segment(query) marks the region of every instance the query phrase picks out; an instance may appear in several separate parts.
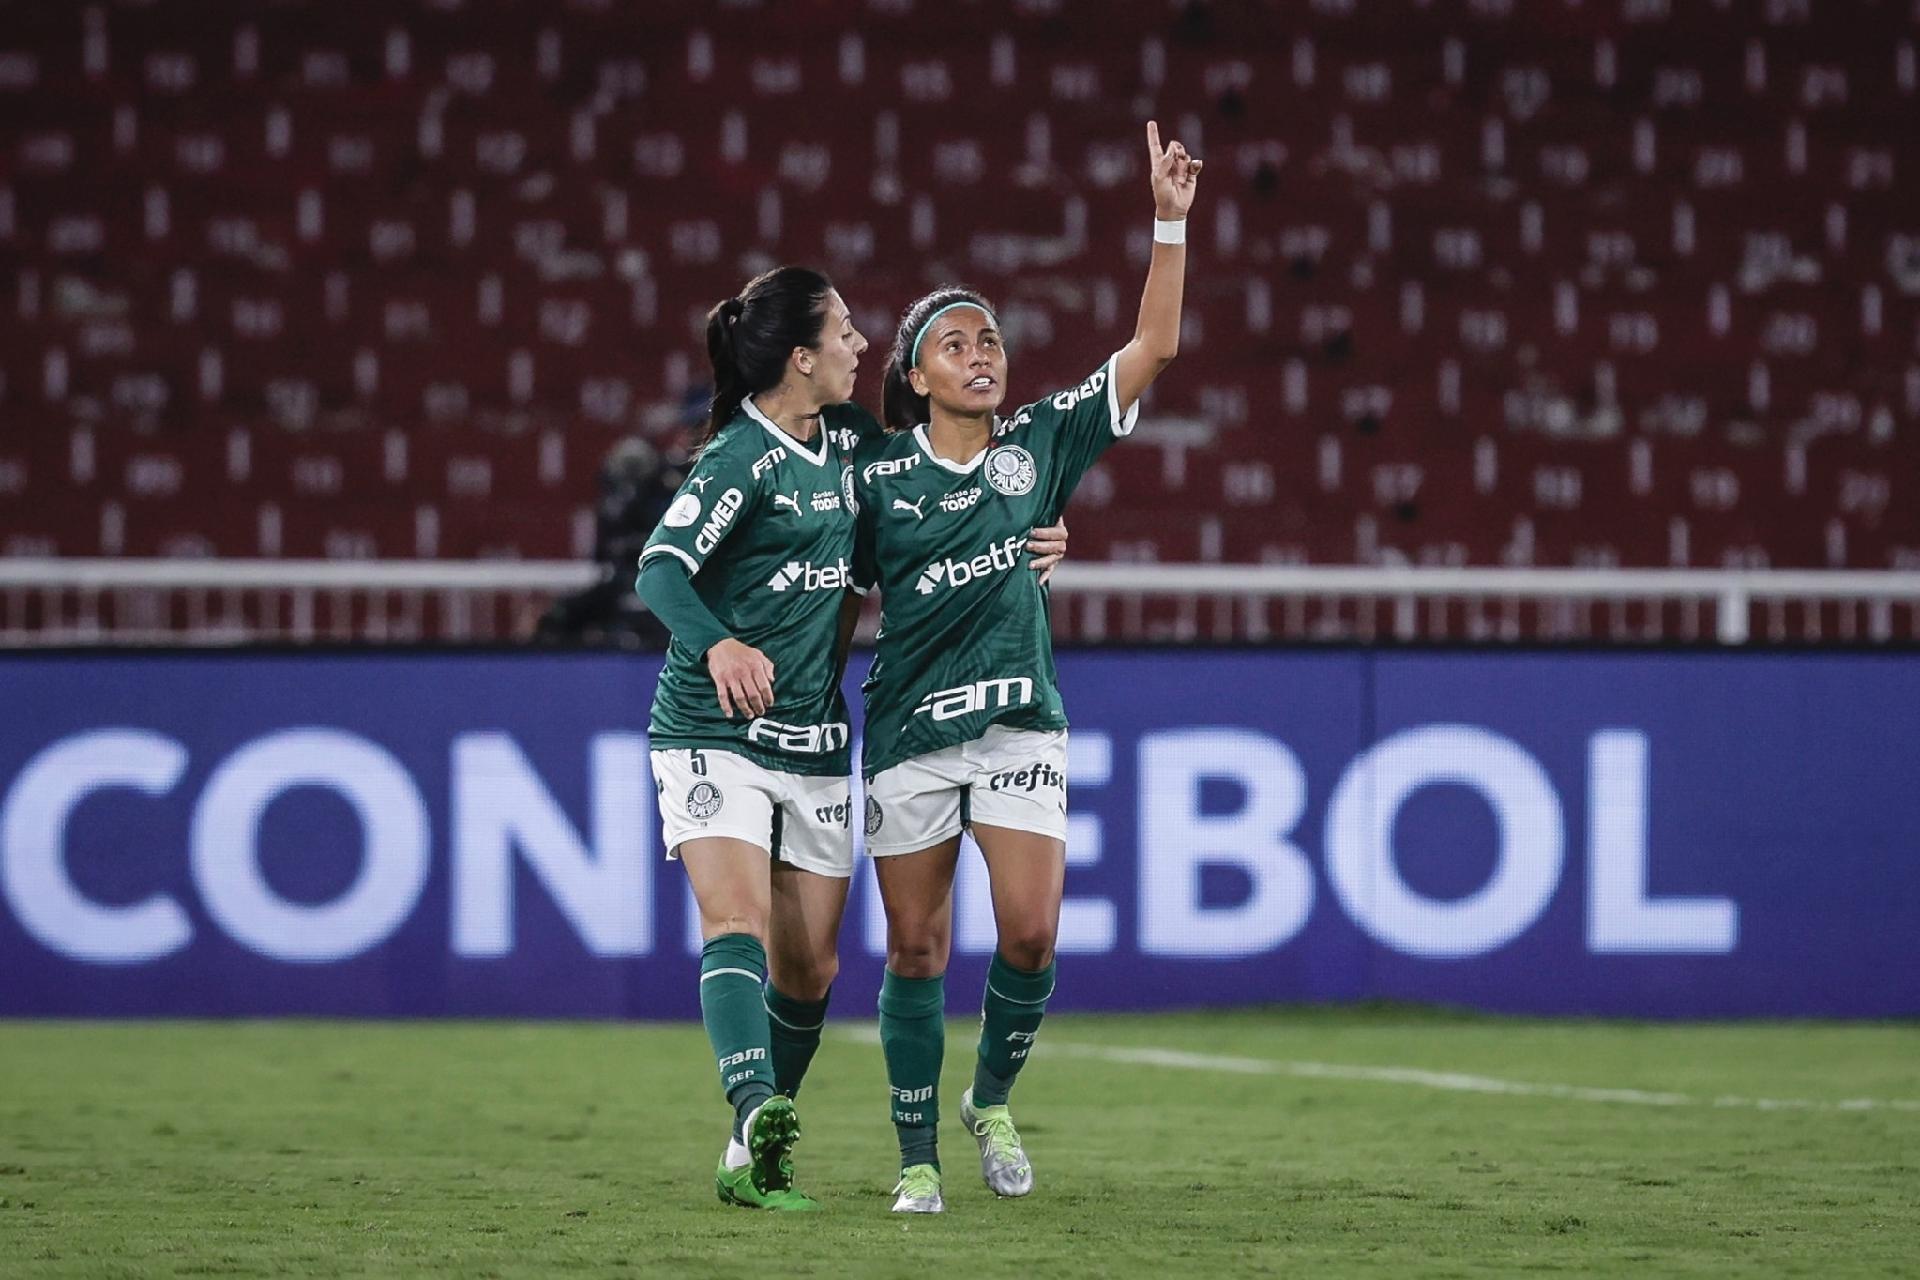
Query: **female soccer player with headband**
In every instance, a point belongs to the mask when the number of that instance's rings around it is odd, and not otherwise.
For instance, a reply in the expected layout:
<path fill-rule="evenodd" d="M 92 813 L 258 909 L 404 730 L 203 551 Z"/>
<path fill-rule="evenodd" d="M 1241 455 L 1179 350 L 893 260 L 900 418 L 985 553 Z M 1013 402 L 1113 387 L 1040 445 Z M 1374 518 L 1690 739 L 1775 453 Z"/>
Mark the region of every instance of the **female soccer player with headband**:
<path fill-rule="evenodd" d="M 813 1210 L 818 1204 L 794 1186 L 791 1152 L 800 1130 L 792 1099 L 820 1042 L 852 866 L 848 714 L 839 685 L 859 601 L 848 593 L 853 529 L 851 453 L 859 439 L 880 434 L 872 417 L 850 401 L 865 340 L 827 277 L 800 267 L 782 267 L 758 277 L 709 312 L 707 339 L 716 388 L 694 466 L 642 552 L 637 590 L 673 636 L 650 716 L 651 757 L 668 856 L 684 863 L 699 909 L 702 935 L 701 1006 L 724 1092 L 734 1111 L 732 1139 L 715 1175 L 719 1198 L 727 1204 L 779 1210 Z M 1036 530 L 1032 546 L 1045 569 L 1064 551 L 1064 529 Z"/>
<path fill-rule="evenodd" d="M 902 1166 L 895 1211 L 943 1211 L 936 1133 L 953 886 L 961 831 L 970 827 L 989 869 L 998 940 L 986 984 L 974 1082 L 961 1100 L 961 1117 L 979 1146 L 985 1183 L 999 1196 L 1026 1195 L 1034 1177 L 1006 1103 L 1054 989 L 1054 952 L 1065 868 L 1067 727 L 1055 676 L 1045 591 L 1021 564 L 1026 529 L 1059 517 L 1081 476 L 1108 445 L 1133 430 L 1141 394 L 1177 354 L 1185 268 L 1185 222 L 1202 165 L 1177 140 L 1162 148 L 1156 123 L 1147 123 L 1147 141 L 1156 217 L 1151 261 L 1133 337 L 1085 380 L 1000 417 L 1009 365 L 997 319 L 984 297 L 966 288 L 942 288 L 910 306 L 899 327 L 884 386 L 888 435 L 855 451 L 856 582 L 883 588 L 879 650 L 865 686 L 865 829 L 888 919 L 887 966 L 879 1002 L 880 1026 Z"/>

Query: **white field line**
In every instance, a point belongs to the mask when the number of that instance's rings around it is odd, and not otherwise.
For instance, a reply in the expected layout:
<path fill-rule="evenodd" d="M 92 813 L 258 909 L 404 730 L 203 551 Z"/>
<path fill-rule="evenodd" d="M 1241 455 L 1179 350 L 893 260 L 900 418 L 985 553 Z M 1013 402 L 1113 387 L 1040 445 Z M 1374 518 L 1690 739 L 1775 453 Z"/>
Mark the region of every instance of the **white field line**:
<path fill-rule="evenodd" d="M 1860 1112 L 1881 1110 L 1920 1113 L 1920 1100 L 1860 1098 L 1833 1101 L 1729 1095 L 1709 1096 L 1672 1092 L 1528 1082 L 1461 1073 L 1392 1066 L 1381 1067 L 1230 1056 L 1148 1047 L 1117 1047 L 1051 1040 L 1035 1044 L 1035 1052 L 1125 1064 L 1209 1072 L 1396 1084 L 1443 1091 L 1660 1107 L 1704 1107 L 1769 1111 Z M 877 1045 L 880 1036 L 874 1023 L 844 1028 L 845 1037 Z"/>

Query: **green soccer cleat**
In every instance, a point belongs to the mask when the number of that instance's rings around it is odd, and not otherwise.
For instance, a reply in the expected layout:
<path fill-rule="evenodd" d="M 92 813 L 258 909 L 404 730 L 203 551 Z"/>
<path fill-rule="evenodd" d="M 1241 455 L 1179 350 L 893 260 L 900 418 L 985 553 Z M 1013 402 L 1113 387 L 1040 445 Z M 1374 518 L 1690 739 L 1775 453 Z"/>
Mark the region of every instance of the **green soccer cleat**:
<path fill-rule="evenodd" d="M 1032 1170 L 1006 1105 L 974 1107 L 971 1091 L 963 1093 L 961 1112 L 963 1123 L 976 1138 L 980 1151 L 983 1180 L 996 1196 L 1010 1198 L 1025 1196 L 1033 1190 L 1034 1180 Z"/>
<path fill-rule="evenodd" d="M 775 1094 L 749 1114 L 743 1126 L 744 1142 L 749 1152 L 754 1184 L 763 1192 L 792 1190 L 794 1175 L 791 1153 L 800 1136 L 800 1124 L 792 1099 Z"/>
<path fill-rule="evenodd" d="M 894 1189 L 898 1195 L 891 1212 L 902 1213 L 940 1213 L 945 1210 L 941 1192 L 941 1172 L 932 1164 L 920 1164 L 903 1169 L 899 1182 Z"/>
<path fill-rule="evenodd" d="M 790 1187 L 783 1190 L 765 1191 L 754 1184 L 751 1164 L 730 1170 L 723 1160 L 717 1168 L 715 1182 L 717 1195 L 723 1204 L 737 1207 L 785 1211 L 811 1212 L 822 1209 L 820 1203 L 805 1193 Z"/>

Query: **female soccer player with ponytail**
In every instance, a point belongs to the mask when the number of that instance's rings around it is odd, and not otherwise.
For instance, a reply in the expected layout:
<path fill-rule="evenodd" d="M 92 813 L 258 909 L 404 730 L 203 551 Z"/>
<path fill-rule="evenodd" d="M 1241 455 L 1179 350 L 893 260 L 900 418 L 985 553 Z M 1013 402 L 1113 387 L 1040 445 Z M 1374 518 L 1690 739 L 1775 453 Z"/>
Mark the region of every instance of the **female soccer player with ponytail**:
<path fill-rule="evenodd" d="M 970 827 L 988 866 L 999 942 L 987 978 L 973 1086 L 961 1099 L 961 1118 L 976 1139 L 987 1186 L 1001 1197 L 1030 1193 L 1034 1177 L 1006 1103 L 1054 990 L 1054 953 L 1065 866 L 1067 727 L 1056 682 L 1045 591 L 1020 565 L 1025 529 L 1058 518 L 1083 473 L 1109 444 L 1133 430 L 1139 396 L 1177 354 L 1185 267 L 1185 222 L 1202 164 L 1177 141 L 1162 149 L 1156 123 L 1147 123 L 1147 138 L 1156 215 L 1152 256 L 1133 337 L 1086 380 L 1000 418 L 1008 363 L 994 311 L 980 294 L 961 288 L 943 288 L 909 306 L 898 330 L 884 385 L 888 435 L 856 451 L 856 580 L 883 588 L 883 616 L 877 656 L 865 685 L 866 834 L 888 920 L 888 956 L 878 1010 L 902 1165 L 895 1212 L 943 1211 L 936 1133 L 954 878 L 961 830 Z"/>
<path fill-rule="evenodd" d="M 719 1198 L 729 1204 L 780 1210 L 815 1210 L 818 1202 L 794 1188 L 791 1151 L 801 1131 L 792 1100 L 817 1047 L 837 964 L 837 940 L 852 868 L 848 715 L 839 684 L 858 603 L 849 589 L 853 531 L 851 454 L 859 438 L 878 435 L 878 423 L 851 401 L 863 339 L 828 278 L 802 267 L 782 267 L 758 277 L 708 316 L 707 341 L 716 387 L 696 461 L 642 553 L 637 590 L 673 635 L 648 729 L 666 848 L 687 870 L 702 920 L 701 1007 L 724 1091 L 734 1111 L 733 1135 L 715 1176 Z M 1058 561 L 1065 531 L 1034 530 L 1040 567 Z"/>

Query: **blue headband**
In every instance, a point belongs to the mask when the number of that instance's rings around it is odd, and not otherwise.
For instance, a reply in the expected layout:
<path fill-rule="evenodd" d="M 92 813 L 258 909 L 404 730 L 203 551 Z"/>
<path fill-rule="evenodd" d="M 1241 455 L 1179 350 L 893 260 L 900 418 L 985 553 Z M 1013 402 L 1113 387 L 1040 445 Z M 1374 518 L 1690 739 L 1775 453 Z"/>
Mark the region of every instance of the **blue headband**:
<path fill-rule="evenodd" d="M 908 368 L 917 366 L 920 345 L 934 321 L 943 314 L 956 308 L 969 307 L 981 310 L 997 329 L 997 321 L 990 309 L 981 302 L 970 300 L 960 300 L 945 305 L 935 310 L 921 325 L 912 345 Z"/>

